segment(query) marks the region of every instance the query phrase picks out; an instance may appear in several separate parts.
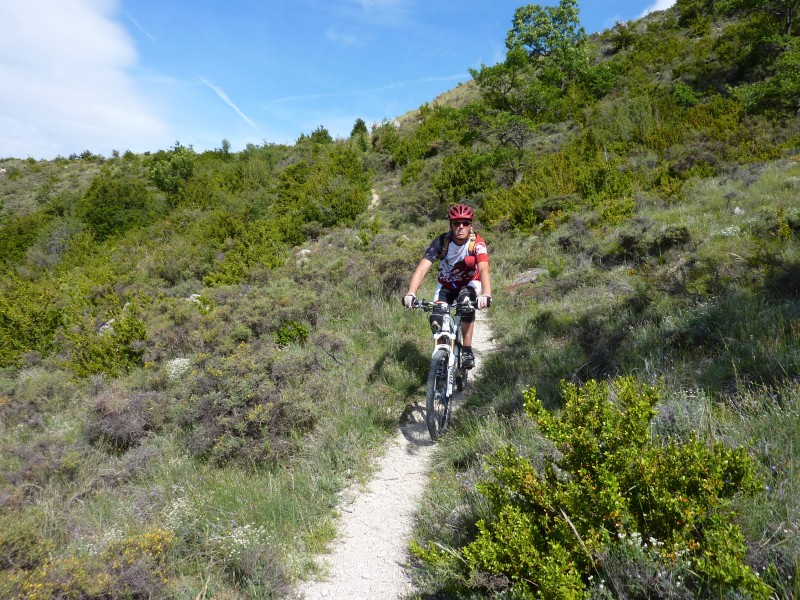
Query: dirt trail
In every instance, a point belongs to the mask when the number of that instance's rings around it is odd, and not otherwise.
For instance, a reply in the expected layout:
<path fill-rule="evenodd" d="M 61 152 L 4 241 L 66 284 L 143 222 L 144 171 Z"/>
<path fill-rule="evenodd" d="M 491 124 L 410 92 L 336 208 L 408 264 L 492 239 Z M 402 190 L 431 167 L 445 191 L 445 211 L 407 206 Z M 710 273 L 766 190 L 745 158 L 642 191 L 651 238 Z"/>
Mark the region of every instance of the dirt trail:
<path fill-rule="evenodd" d="M 376 466 L 376 474 L 366 487 L 348 490 L 340 507 L 341 517 L 338 524 L 338 536 L 331 549 L 331 553 L 321 558 L 330 576 L 324 581 L 305 582 L 299 587 L 300 597 L 309 600 L 358 600 L 362 598 L 381 600 L 401 599 L 413 589 L 406 569 L 409 559 L 407 550 L 413 526 L 414 513 L 427 481 L 427 474 L 433 448 L 424 420 L 424 396 L 406 422 L 399 427 L 396 435 Z M 476 367 L 470 374 L 471 380 L 479 374 L 484 354 L 492 350 L 491 332 L 486 312 L 478 312 L 472 345 L 476 356 Z M 455 407 L 462 401 L 461 394 L 455 394 Z"/>

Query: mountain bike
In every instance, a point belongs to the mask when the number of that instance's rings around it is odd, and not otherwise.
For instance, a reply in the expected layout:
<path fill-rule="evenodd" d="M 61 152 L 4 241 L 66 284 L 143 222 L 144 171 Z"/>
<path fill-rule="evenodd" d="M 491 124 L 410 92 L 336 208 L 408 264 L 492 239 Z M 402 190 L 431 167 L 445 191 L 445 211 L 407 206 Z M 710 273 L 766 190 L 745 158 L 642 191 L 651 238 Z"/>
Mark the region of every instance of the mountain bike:
<path fill-rule="evenodd" d="M 467 387 L 468 369 L 463 366 L 461 350 L 462 344 L 461 318 L 463 314 L 475 313 L 476 303 L 468 301 L 449 304 L 418 300 L 413 306 L 430 313 L 430 321 L 434 344 L 427 382 L 426 397 L 426 422 L 431 438 L 435 440 L 445 432 L 449 423 L 451 410 L 450 403 L 454 389 L 461 392 Z"/>

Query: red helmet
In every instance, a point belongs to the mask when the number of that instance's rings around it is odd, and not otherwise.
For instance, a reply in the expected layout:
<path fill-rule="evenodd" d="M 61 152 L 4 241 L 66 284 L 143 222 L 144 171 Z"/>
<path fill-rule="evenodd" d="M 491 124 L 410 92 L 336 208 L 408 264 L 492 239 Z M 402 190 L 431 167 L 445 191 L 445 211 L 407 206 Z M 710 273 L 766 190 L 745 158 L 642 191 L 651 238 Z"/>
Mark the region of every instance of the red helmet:
<path fill-rule="evenodd" d="M 454 220 L 463 219 L 472 221 L 474 217 L 474 213 L 472 208 L 464 204 L 456 204 L 450 208 L 448 215 L 450 221 Z"/>

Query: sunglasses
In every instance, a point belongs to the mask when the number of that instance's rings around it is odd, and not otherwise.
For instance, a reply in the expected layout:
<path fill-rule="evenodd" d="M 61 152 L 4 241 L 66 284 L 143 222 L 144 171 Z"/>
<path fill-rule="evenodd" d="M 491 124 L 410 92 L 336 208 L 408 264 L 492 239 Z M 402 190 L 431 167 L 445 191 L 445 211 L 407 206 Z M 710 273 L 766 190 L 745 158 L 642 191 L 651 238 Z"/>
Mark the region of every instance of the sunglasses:
<path fill-rule="evenodd" d="M 462 227 L 467 227 L 471 226 L 471 221 L 451 221 L 451 226 L 455 228 Z"/>

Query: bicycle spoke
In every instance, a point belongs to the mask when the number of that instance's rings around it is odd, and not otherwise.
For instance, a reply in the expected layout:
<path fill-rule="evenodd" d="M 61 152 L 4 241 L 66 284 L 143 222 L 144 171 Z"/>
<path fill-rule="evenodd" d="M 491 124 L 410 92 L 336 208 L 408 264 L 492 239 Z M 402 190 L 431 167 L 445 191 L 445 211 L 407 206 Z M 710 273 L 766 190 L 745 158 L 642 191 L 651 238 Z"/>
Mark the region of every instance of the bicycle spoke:
<path fill-rule="evenodd" d="M 431 437 L 436 439 L 443 433 L 447 425 L 449 399 L 447 395 L 448 371 L 448 354 L 446 350 L 440 349 L 434 355 L 432 359 L 429 374 L 426 398 L 426 420 Z"/>

